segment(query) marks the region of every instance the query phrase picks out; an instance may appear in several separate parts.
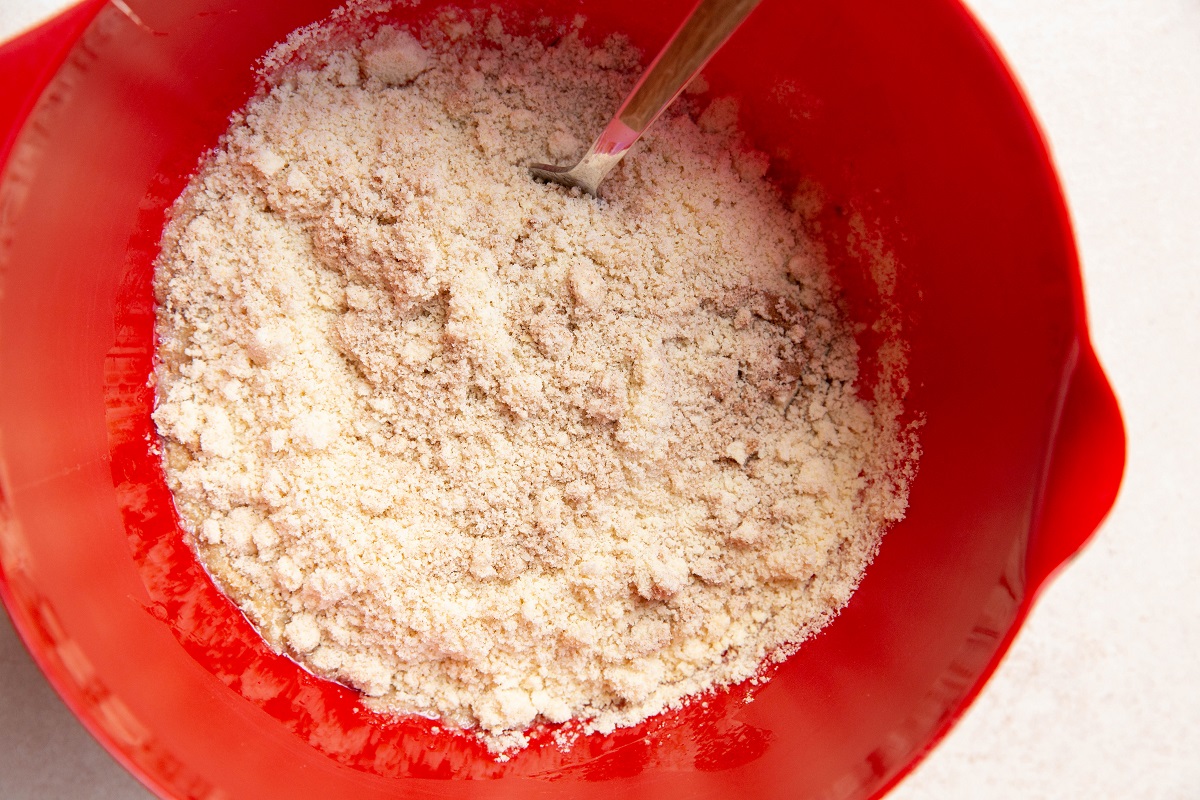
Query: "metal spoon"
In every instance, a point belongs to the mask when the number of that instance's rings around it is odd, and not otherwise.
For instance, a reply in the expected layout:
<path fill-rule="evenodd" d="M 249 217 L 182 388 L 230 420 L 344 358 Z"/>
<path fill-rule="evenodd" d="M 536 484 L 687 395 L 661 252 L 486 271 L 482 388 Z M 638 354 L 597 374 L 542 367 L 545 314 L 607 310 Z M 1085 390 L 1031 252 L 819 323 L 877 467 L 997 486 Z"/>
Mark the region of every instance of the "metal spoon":
<path fill-rule="evenodd" d="M 615 115 L 579 162 L 570 167 L 534 164 L 528 168 L 534 177 L 568 186 L 576 186 L 595 196 L 600 183 L 638 139 L 758 4 L 761 0 L 701 0 L 642 75 Z"/>

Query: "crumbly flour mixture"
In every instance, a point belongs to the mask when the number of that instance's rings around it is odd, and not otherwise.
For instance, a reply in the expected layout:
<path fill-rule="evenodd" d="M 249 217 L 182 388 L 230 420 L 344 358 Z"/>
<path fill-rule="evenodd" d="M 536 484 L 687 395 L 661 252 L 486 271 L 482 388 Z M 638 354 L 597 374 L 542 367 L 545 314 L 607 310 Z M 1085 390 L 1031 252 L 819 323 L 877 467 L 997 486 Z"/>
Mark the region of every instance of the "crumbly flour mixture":
<path fill-rule="evenodd" d="M 662 119 L 605 185 L 603 201 L 529 179 L 526 163 L 576 159 L 637 76 L 639 55 L 618 38 L 592 50 L 573 31 L 551 46 L 508 34 L 496 19 L 449 17 L 415 33 L 388 27 L 360 43 L 326 44 L 276 70 L 175 205 L 158 264 L 159 401 L 154 416 L 164 441 L 167 478 L 202 561 L 270 643 L 318 674 L 354 686 L 379 711 L 428 715 L 478 732 L 496 752 L 523 745 L 531 724 L 577 720 L 588 731 L 635 723 L 703 690 L 750 677 L 765 659 L 786 655 L 846 604 L 885 529 L 907 506 L 899 409 L 856 396 L 857 350 L 820 254 L 763 176 L 768 161 L 740 141 L 733 102 L 692 100 Z"/>

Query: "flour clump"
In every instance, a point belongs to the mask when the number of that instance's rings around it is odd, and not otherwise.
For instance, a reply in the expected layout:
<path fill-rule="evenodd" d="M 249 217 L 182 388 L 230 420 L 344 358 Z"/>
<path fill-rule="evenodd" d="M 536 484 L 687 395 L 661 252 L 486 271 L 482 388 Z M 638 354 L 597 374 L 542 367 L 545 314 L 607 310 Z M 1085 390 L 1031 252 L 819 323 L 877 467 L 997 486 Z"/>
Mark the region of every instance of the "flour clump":
<path fill-rule="evenodd" d="M 605 184 L 603 201 L 530 180 L 527 163 L 575 159 L 639 74 L 639 54 L 619 37 L 591 47 L 573 30 L 551 44 L 506 33 L 499 20 L 454 18 L 415 31 L 386 26 L 356 43 L 333 39 L 274 71 L 175 204 L 157 265 L 159 392 L 154 418 L 164 442 L 166 475 L 196 553 L 271 645 L 323 676 L 351 685 L 377 711 L 425 714 L 480 733 L 495 751 L 522 746 L 530 724 L 579 720 L 592 731 L 636 723 L 704 690 L 744 679 L 818 630 L 846 603 L 886 529 L 906 507 L 905 442 L 898 404 L 858 397 L 858 348 L 821 252 L 764 177 L 768 158 L 748 148 L 736 128 L 736 103 L 693 100 L 662 118 Z"/>

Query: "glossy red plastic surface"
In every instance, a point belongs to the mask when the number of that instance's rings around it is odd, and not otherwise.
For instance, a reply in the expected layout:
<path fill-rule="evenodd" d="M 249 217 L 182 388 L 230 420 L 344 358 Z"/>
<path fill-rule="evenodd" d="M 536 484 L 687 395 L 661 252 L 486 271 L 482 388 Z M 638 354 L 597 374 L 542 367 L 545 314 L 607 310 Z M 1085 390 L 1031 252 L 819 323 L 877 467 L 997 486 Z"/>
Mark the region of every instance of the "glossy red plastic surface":
<path fill-rule="evenodd" d="M 1077 258 L 1060 190 L 1035 123 L 1001 60 L 966 12 L 951 0 L 846 0 L 836 3 L 764 2 L 707 72 L 716 93 L 737 92 L 750 135 L 774 156 L 774 177 L 786 186 L 802 174 L 825 188 L 832 202 L 824 227 L 856 311 L 868 319 L 881 301 L 860 278 L 864 245 L 849 222 L 857 211 L 903 265 L 896 288 L 911 346 L 911 404 L 924 415 L 923 455 L 907 519 L 893 530 L 845 613 L 759 687 L 743 686 L 613 736 L 584 736 L 564 753 L 543 739 L 505 764 L 496 764 L 470 739 L 432 731 L 430 721 L 388 721 L 363 710 L 350 690 L 314 678 L 266 649 L 236 610 L 210 584 L 181 540 L 158 462 L 149 418 L 153 307 L 148 281 L 165 210 L 252 88 L 251 65 L 274 41 L 329 12 L 328 2 L 193 0 L 130 3 L 132 13 L 93 1 L 0 50 L 3 165 L 0 191 L 0 593 L 30 650 L 64 699 L 114 756 L 162 796 L 187 798 L 650 797 L 868 798 L 882 795 L 945 732 L 994 668 L 1043 581 L 1085 543 L 1113 502 L 1124 464 L 1124 432 L 1115 400 L 1088 342 Z M 686 10 L 687 0 L 659 3 L 515 0 L 507 6 L 565 20 L 582 10 L 596 32 L 621 30 L 652 52 Z"/>

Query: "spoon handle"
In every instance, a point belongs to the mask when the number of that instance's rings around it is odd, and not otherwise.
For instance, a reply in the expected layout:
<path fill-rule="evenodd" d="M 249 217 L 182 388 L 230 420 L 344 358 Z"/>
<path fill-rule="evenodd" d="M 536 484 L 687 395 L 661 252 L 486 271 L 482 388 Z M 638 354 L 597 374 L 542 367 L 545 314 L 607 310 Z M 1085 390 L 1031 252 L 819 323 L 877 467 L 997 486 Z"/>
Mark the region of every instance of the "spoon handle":
<path fill-rule="evenodd" d="M 701 0 L 672 38 L 642 75 L 616 116 L 627 126 L 639 135 L 647 129 L 757 5 L 761 0 Z"/>
<path fill-rule="evenodd" d="M 601 178 L 634 143 L 701 69 L 761 0 L 701 0 L 641 76 L 635 86 L 594 144 L 584 159 L 602 166 Z"/>
<path fill-rule="evenodd" d="M 573 167 L 533 164 L 528 168 L 535 178 L 581 189 L 596 196 L 600 184 L 628 150 L 724 43 L 761 0 L 700 0 L 691 13 L 642 75 L 619 109 L 586 153 Z"/>

